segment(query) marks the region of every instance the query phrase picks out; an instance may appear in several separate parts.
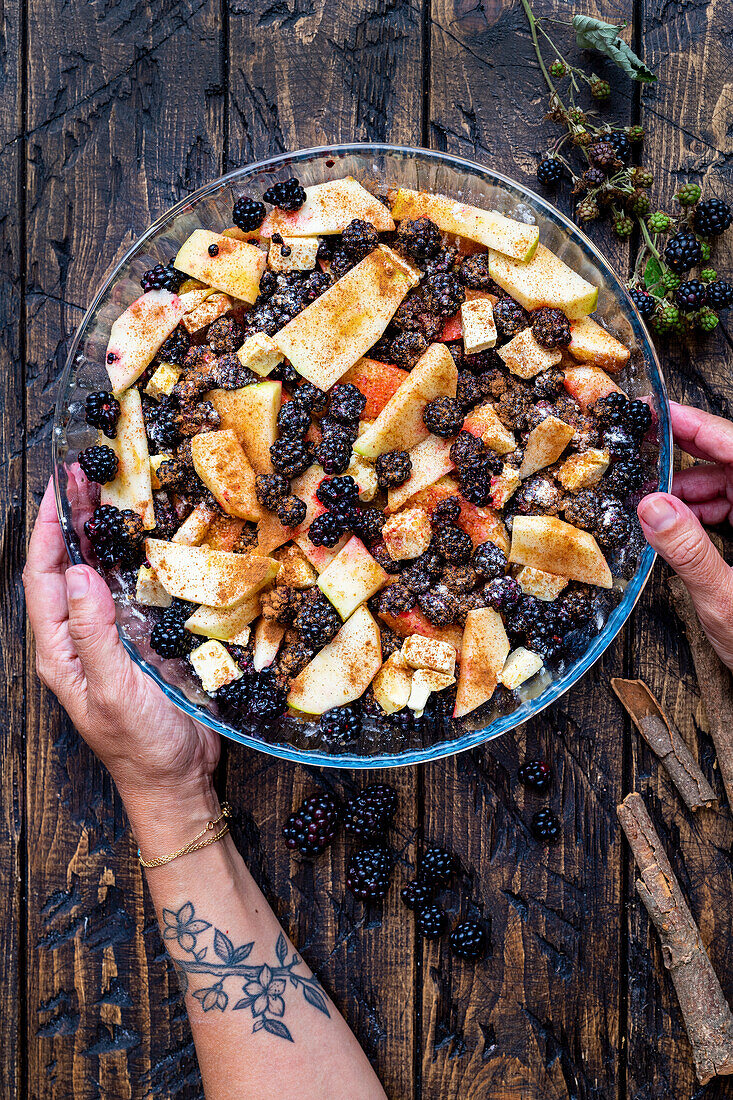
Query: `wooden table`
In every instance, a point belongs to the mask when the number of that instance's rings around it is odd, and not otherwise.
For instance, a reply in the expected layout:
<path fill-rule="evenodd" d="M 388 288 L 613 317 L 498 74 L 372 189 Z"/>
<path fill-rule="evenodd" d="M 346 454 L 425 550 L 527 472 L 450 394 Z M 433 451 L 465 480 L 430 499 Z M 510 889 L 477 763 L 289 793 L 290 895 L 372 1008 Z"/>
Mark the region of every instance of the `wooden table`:
<path fill-rule="evenodd" d="M 50 440 L 57 383 L 70 337 L 107 269 L 154 217 L 187 192 L 231 168 L 272 153 L 339 140 L 389 140 L 465 154 L 534 186 L 534 166 L 551 127 L 541 121 L 546 104 L 519 0 L 344 0 L 96 0 L 4 0 L 0 174 L 11 201 L 2 220 L 3 456 L 4 547 L 2 639 L 3 793 L 0 821 L 0 1094 L 3 1098 L 198 1097 L 201 1087 L 186 1018 L 134 857 L 133 843 L 112 784 L 34 676 L 32 641 L 24 625 L 20 579 L 23 550 L 50 468 Z M 230 746 L 221 777 L 247 861 L 292 936 L 348 1018 L 394 1098 L 524 1100 L 687 1100 L 695 1091 L 689 1049 L 655 936 L 633 891 L 634 871 L 616 819 L 615 805 L 630 789 L 644 792 L 728 996 L 733 996 L 733 898 L 728 811 L 692 821 L 609 691 L 610 675 L 641 675 L 664 700 L 718 791 L 720 784 L 688 649 L 670 609 L 664 570 L 658 566 L 635 615 L 607 655 L 579 686 L 536 721 L 478 751 L 387 777 L 399 788 L 400 882 L 428 839 L 457 851 L 463 868 L 461 913 L 482 915 L 492 932 L 488 958 L 477 967 L 452 960 L 444 945 L 421 945 L 394 886 L 383 907 L 365 909 L 345 893 L 342 845 L 312 865 L 288 862 L 280 835 L 284 818 L 304 795 L 322 787 L 352 788 L 360 777 L 313 772 Z M 660 203 L 689 178 L 730 199 L 732 5 L 639 0 L 591 0 L 580 9 L 631 24 L 634 43 L 662 79 L 644 93 L 598 61 L 592 63 L 615 87 L 610 119 L 643 123 Z M 664 351 L 666 374 L 673 396 L 730 416 L 732 341 L 723 329 L 705 342 Z M 555 777 L 550 802 L 563 817 L 563 842 L 552 850 L 536 847 L 526 825 L 539 801 L 516 783 L 518 764 L 537 753 L 549 757 Z M 635 250 L 598 231 L 595 235 L 620 271 L 628 272 Z M 538 0 L 539 12 L 567 16 L 570 4 Z M 731 1096 L 715 1083 L 697 1096 Z M 719 250 L 718 267 L 731 272 L 731 255 Z"/>

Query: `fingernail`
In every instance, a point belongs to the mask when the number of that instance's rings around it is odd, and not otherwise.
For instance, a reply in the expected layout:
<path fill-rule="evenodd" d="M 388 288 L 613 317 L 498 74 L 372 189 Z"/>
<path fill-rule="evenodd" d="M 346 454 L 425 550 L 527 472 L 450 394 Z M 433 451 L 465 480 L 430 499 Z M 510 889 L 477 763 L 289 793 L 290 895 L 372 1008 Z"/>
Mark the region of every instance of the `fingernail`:
<path fill-rule="evenodd" d="M 642 518 L 645 524 L 654 532 L 660 534 L 669 530 L 678 522 L 678 515 L 672 504 L 665 497 L 655 497 L 645 503 L 642 513 Z"/>
<path fill-rule="evenodd" d="M 70 599 L 78 599 L 82 598 L 88 593 L 90 585 L 88 571 L 83 567 L 79 568 L 71 568 L 67 570 L 66 575 L 67 594 Z"/>

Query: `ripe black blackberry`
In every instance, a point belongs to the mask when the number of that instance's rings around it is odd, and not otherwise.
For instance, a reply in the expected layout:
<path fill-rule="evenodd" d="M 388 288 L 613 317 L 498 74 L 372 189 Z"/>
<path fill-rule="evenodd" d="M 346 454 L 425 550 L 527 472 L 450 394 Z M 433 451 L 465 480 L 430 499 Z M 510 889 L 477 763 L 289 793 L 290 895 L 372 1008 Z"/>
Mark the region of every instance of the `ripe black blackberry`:
<path fill-rule="evenodd" d="M 292 177 L 286 181 L 274 184 L 263 193 L 263 201 L 285 211 L 294 211 L 298 209 L 305 203 L 307 196 L 305 191 L 296 177 Z"/>
<path fill-rule="evenodd" d="M 119 463 L 117 455 L 112 448 L 104 445 L 96 445 L 83 450 L 78 457 L 79 465 L 89 481 L 104 484 L 113 480 L 117 474 Z"/>
<path fill-rule="evenodd" d="M 603 483 L 606 489 L 617 496 L 623 497 L 636 490 L 641 488 L 645 480 L 645 472 L 641 461 L 637 458 L 633 458 L 613 464 Z"/>
<path fill-rule="evenodd" d="M 116 564 L 132 566 L 138 563 L 142 556 L 142 548 L 144 533 L 141 517 L 131 509 L 119 510 L 112 505 L 106 504 L 96 508 L 91 518 L 85 522 L 84 529 L 99 562 L 107 567 Z"/>
<path fill-rule="evenodd" d="M 181 658 L 187 656 L 197 643 L 196 637 L 185 629 L 183 622 L 175 613 L 164 612 L 163 616 L 154 626 L 150 636 L 150 644 L 155 653 L 165 659 Z"/>
<path fill-rule="evenodd" d="M 416 595 L 421 595 L 429 590 L 433 582 L 426 569 L 419 564 L 415 563 L 410 566 L 402 572 L 400 580 L 403 585 Z"/>
<path fill-rule="evenodd" d="M 333 253 L 329 266 L 329 272 L 334 279 L 339 279 L 350 270 L 355 265 L 355 261 L 343 248 L 336 248 Z"/>
<path fill-rule="evenodd" d="M 258 720 L 271 720 L 282 715 L 287 708 L 286 694 L 276 680 L 273 673 L 260 672 L 251 687 L 248 713 Z"/>
<path fill-rule="evenodd" d="M 294 494 L 287 494 L 280 498 L 277 502 L 275 510 L 277 514 L 279 522 L 286 527 L 294 528 L 303 523 L 306 517 L 307 510 L 305 502 Z"/>
<path fill-rule="evenodd" d="M 303 439 L 311 423 L 310 414 L 300 405 L 293 401 L 289 401 L 280 408 L 277 418 L 278 431 L 281 437 Z"/>
<path fill-rule="evenodd" d="M 397 616 L 412 609 L 418 601 L 415 593 L 400 583 L 395 583 L 388 586 L 379 596 L 379 611 Z"/>
<path fill-rule="evenodd" d="M 342 624 L 340 617 L 327 600 L 319 593 L 309 599 L 303 600 L 293 623 L 294 627 L 299 633 L 303 641 L 314 649 L 320 649 L 330 641 L 336 635 Z"/>
<path fill-rule="evenodd" d="M 719 279 L 708 285 L 707 290 L 707 305 L 714 310 L 719 311 L 729 308 L 733 305 L 733 286 L 725 280 Z"/>
<path fill-rule="evenodd" d="M 484 955 L 486 948 L 486 937 L 483 927 L 474 921 L 468 920 L 459 924 L 452 932 L 450 938 L 451 950 L 455 956 L 468 960 L 477 960 Z"/>
<path fill-rule="evenodd" d="M 264 203 L 247 196 L 242 196 L 233 204 L 232 219 L 235 225 L 245 233 L 251 232 L 259 228 L 266 216 L 266 208 Z"/>
<path fill-rule="evenodd" d="M 458 269 L 458 276 L 462 284 L 473 289 L 485 289 L 493 291 L 499 291 L 489 273 L 488 258 L 486 254 L 480 253 L 463 258 Z"/>
<path fill-rule="evenodd" d="M 321 441 L 316 448 L 316 458 L 326 473 L 332 475 L 344 473 L 350 464 L 352 451 L 352 440 L 346 432 L 332 431 L 323 436 Z"/>
<path fill-rule="evenodd" d="M 450 449 L 450 459 L 458 469 L 480 464 L 485 459 L 487 452 L 485 445 L 478 437 L 462 429 Z"/>
<path fill-rule="evenodd" d="M 545 761 L 540 759 L 534 759 L 527 762 L 520 768 L 518 773 L 520 781 L 525 785 L 539 791 L 544 791 L 548 789 L 550 784 L 551 775 L 549 767 Z"/>
<path fill-rule="evenodd" d="M 260 282 L 260 293 L 254 307 L 244 315 L 245 337 L 261 331 L 273 337 L 286 324 L 334 283 L 331 274 L 318 271 L 277 273 L 265 272 Z M 270 377 L 276 377 L 282 374 L 285 364 L 279 364 Z M 293 372 L 293 380 L 297 382 L 297 373 Z M 288 376 L 293 369 L 287 364 Z"/>
<path fill-rule="evenodd" d="M 238 389 L 262 381 L 253 371 L 243 365 L 235 354 L 229 353 L 218 358 L 213 371 L 216 386 L 223 389 Z"/>
<path fill-rule="evenodd" d="M 632 526 L 630 518 L 619 500 L 608 494 L 602 498 L 599 507 L 599 517 L 597 526 L 593 528 L 592 532 L 601 546 L 605 549 L 617 548 L 625 544 L 632 535 Z"/>
<path fill-rule="evenodd" d="M 346 876 L 346 887 L 358 898 L 369 901 L 375 901 L 384 897 L 388 891 L 392 860 L 390 854 L 384 846 L 375 846 L 354 851 L 351 855 Z"/>
<path fill-rule="evenodd" d="M 438 939 L 444 930 L 446 919 L 444 911 L 438 904 L 429 903 L 419 907 L 416 912 L 415 924 L 417 933 L 425 939 Z"/>
<path fill-rule="evenodd" d="M 459 498 L 455 495 L 451 495 L 439 501 L 434 508 L 430 517 L 431 524 L 435 527 L 441 527 L 447 525 L 454 524 L 460 516 L 461 512 L 461 504 Z"/>
<path fill-rule="evenodd" d="M 366 405 L 366 398 L 353 383 L 337 383 L 330 392 L 328 408 L 330 416 L 345 424 L 357 423 Z"/>
<path fill-rule="evenodd" d="M 540 184 L 549 188 L 554 188 L 560 183 L 564 174 L 563 164 L 555 158 L 546 158 L 541 161 L 537 167 L 536 172 L 537 179 Z"/>
<path fill-rule="evenodd" d="M 430 623 L 438 628 L 447 627 L 456 621 L 459 610 L 459 602 L 455 596 L 446 590 L 445 592 L 437 592 L 429 591 L 418 596 L 418 602 L 421 610 Z"/>
<path fill-rule="evenodd" d="M 487 605 L 498 611 L 510 612 L 517 606 L 523 594 L 518 583 L 514 578 L 506 576 L 491 579 L 484 587 L 483 594 Z"/>
<path fill-rule="evenodd" d="M 325 411 L 328 395 L 313 384 L 306 381 L 299 384 L 293 392 L 292 397 L 293 401 L 312 414 L 319 415 Z"/>
<path fill-rule="evenodd" d="M 483 399 L 484 395 L 481 383 L 470 371 L 459 371 L 456 389 L 456 400 L 464 414 L 470 410 Z"/>
<path fill-rule="evenodd" d="M 327 511 L 314 518 L 308 530 L 308 537 L 314 546 L 325 546 L 330 548 L 334 547 L 344 533 L 345 529 L 342 519 L 331 511 Z"/>
<path fill-rule="evenodd" d="M 551 368 L 535 376 L 532 387 L 533 393 L 538 400 L 554 401 L 562 391 L 564 379 L 564 372 L 556 368 Z"/>
<path fill-rule="evenodd" d="M 466 296 L 464 288 L 456 276 L 450 273 L 438 273 L 427 277 L 423 283 L 422 289 L 426 300 L 431 308 L 441 316 L 446 317 L 454 315 L 465 300 Z"/>
<path fill-rule="evenodd" d="M 339 822 L 339 805 L 330 794 L 312 795 L 305 800 L 297 810 L 288 817 L 282 831 L 287 847 L 292 851 L 296 851 L 307 857 L 312 857 L 321 853 L 330 845 L 336 834 Z"/>
<path fill-rule="evenodd" d="M 417 260 L 426 260 L 432 258 L 439 252 L 441 244 L 441 235 L 437 226 L 429 218 L 424 217 L 413 220 L 407 218 L 400 223 L 397 233 L 397 241 L 401 249 Z"/>
<path fill-rule="evenodd" d="M 182 405 L 174 416 L 174 424 L 179 433 L 183 436 L 192 436 L 204 432 L 219 429 L 222 419 L 210 401 L 203 401 L 197 404 L 189 405 Z"/>
<path fill-rule="evenodd" d="M 331 708 L 320 717 L 319 729 L 325 744 L 334 747 L 341 747 L 346 743 L 353 740 L 358 736 L 361 726 L 361 719 L 357 703 Z"/>
<path fill-rule="evenodd" d="M 471 561 L 473 568 L 479 577 L 487 581 L 502 577 L 506 574 L 508 566 L 507 557 L 500 548 L 491 542 L 487 541 L 477 546 L 473 553 Z"/>
<path fill-rule="evenodd" d="M 397 795 L 391 787 L 385 784 L 378 783 L 369 785 L 348 801 L 344 813 L 344 824 L 346 831 L 362 840 L 375 840 L 384 838 L 388 832 L 397 809 Z"/>
<path fill-rule="evenodd" d="M 402 563 L 392 558 L 386 546 L 382 540 L 373 542 L 369 547 L 371 555 L 386 572 L 391 575 L 396 575 L 400 573 L 402 568 Z"/>
<path fill-rule="evenodd" d="M 401 897 L 403 902 L 407 908 L 414 911 L 418 910 L 431 901 L 434 891 L 431 885 L 414 880 L 410 880 L 401 890 Z"/>
<path fill-rule="evenodd" d="M 244 718 L 248 712 L 249 707 L 252 679 L 250 673 L 223 686 L 216 691 L 214 697 L 222 714 L 231 718 L 238 719 Z M 244 664 L 249 663 L 242 658 Z M 231 650 L 235 647 L 227 647 Z"/>
<path fill-rule="evenodd" d="M 447 562 L 454 565 L 464 565 L 470 560 L 473 552 L 473 543 L 471 537 L 454 524 L 448 523 L 443 523 L 436 528 L 433 540 L 433 548 L 444 557 Z"/>
<path fill-rule="evenodd" d="M 695 209 L 693 223 L 696 230 L 704 236 L 719 236 L 733 223 L 733 211 L 728 203 L 717 198 L 711 198 L 700 202 Z"/>
<path fill-rule="evenodd" d="M 570 324 L 565 314 L 559 309 L 548 307 L 542 307 L 530 312 L 530 323 L 534 337 L 544 348 L 553 349 L 569 345 L 571 338 Z"/>
<path fill-rule="evenodd" d="M 102 431 L 107 438 L 116 438 L 116 427 L 120 414 L 120 404 L 110 391 L 97 391 L 87 395 L 85 403 L 85 419 L 88 424 Z"/>
<path fill-rule="evenodd" d="M 173 293 L 177 292 L 183 282 L 188 276 L 175 268 L 172 260 L 166 265 L 160 263 L 144 272 L 140 282 L 142 289 L 146 292 L 152 290 L 167 290 Z"/>
<path fill-rule="evenodd" d="M 403 331 L 391 341 L 389 357 L 394 364 L 408 370 L 412 369 L 427 349 L 429 343 L 420 331 Z"/>
<path fill-rule="evenodd" d="M 343 423 L 330 415 L 325 415 L 321 417 L 320 428 L 323 436 L 335 435 L 342 438 L 347 439 L 352 443 L 358 438 L 358 422 Z"/>
<path fill-rule="evenodd" d="M 419 866 L 418 881 L 435 886 L 447 886 L 456 870 L 456 864 L 455 857 L 446 850 L 435 847 L 430 847 L 425 852 Z"/>
<path fill-rule="evenodd" d="M 429 307 L 419 290 L 408 295 L 399 306 L 392 320 L 392 324 L 399 330 L 419 332 L 427 341 L 435 340 L 441 335 L 444 324 L 443 319 L 431 312 Z"/>
<path fill-rule="evenodd" d="M 255 479 L 255 491 L 258 502 L 269 511 L 275 511 L 278 501 L 290 493 L 290 487 L 288 479 L 279 474 L 267 475 L 258 474 Z"/>
<path fill-rule="evenodd" d="M 341 238 L 341 246 L 353 261 L 359 262 L 375 249 L 379 243 L 379 234 L 372 224 L 361 219 L 353 219 L 343 231 Z"/>
<path fill-rule="evenodd" d="M 632 300 L 642 318 L 648 319 L 654 314 L 656 307 L 656 302 L 653 296 L 645 290 L 631 287 L 627 289 L 627 293 Z"/>
<path fill-rule="evenodd" d="M 605 139 L 608 143 L 612 145 L 618 158 L 625 164 L 629 164 L 632 153 L 632 146 L 629 137 L 626 133 L 619 131 L 612 131 Z"/>
<path fill-rule="evenodd" d="M 423 422 L 429 431 L 445 439 L 455 435 L 461 431 L 465 417 L 464 411 L 456 399 L 448 397 L 437 397 L 427 403 L 423 411 Z"/>
<path fill-rule="evenodd" d="M 185 328 L 179 325 L 173 332 L 164 342 L 159 349 L 156 357 L 156 361 L 163 362 L 169 362 L 178 365 L 182 364 L 191 346 L 191 339 Z"/>
<path fill-rule="evenodd" d="M 698 310 L 706 303 L 707 297 L 707 287 L 700 279 L 692 279 L 684 282 L 679 286 L 675 293 L 675 302 L 678 308 L 684 313 L 692 312 Z"/>
<path fill-rule="evenodd" d="M 381 454 L 376 461 L 375 468 L 379 487 L 384 490 L 396 487 L 404 483 L 410 477 L 412 470 L 412 463 L 408 450 L 395 449 Z"/>
<path fill-rule="evenodd" d="M 478 583 L 478 577 L 474 569 L 469 565 L 464 564 L 462 565 L 450 565 L 446 567 L 442 574 L 441 581 L 451 592 L 458 594 L 468 593 L 477 587 Z"/>
<path fill-rule="evenodd" d="M 212 350 L 218 355 L 232 354 L 242 345 L 244 337 L 242 328 L 233 317 L 222 317 L 211 323 L 207 331 L 207 341 Z"/>
<path fill-rule="evenodd" d="M 556 814 L 550 808 L 544 808 L 534 814 L 532 819 L 530 828 L 536 839 L 542 842 L 554 842 L 559 839 L 561 831 L 560 822 Z"/>
<path fill-rule="evenodd" d="M 500 298 L 493 310 L 495 323 L 501 342 L 507 341 L 519 332 L 528 326 L 528 316 L 524 309 L 510 296 Z"/>
<path fill-rule="evenodd" d="M 479 506 L 484 506 L 490 504 L 492 499 L 491 478 L 494 466 L 488 458 L 481 463 L 466 467 L 459 467 L 458 472 L 460 485 L 462 494 L 467 501 Z"/>
<path fill-rule="evenodd" d="M 289 478 L 297 476 L 305 471 L 312 464 L 313 458 L 310 450 L 301 439 L 284 438 L 276 440 L 270 447 L 271 460 L 275 471 Z"/>
<path fill-rule="evenodd" d="M 634 439 L 642 439 L 652 426 L 653 416 L 650 407 L 644 401 L 636 399 L 629 402 L 626 407 L 623 423 L 624 428 L 631 434 Z"/>
<path fill-rule="evenodd" d="M 558 628 L 563 631 L 576 630 L 587 624 L 594 616 L 594 606 L 593 599 L 588 591 L 578 589 L 565 593 L 558 602 L 559 606 L 556 615 Z"/>
<path fill-rule="evenodd" d="M 358 501 L 359 489 L 357 484 L 351 476 L 340 476 L 321 480 L 316 490 L 316 498 L 327 508 L 333 508 L 346 503 L 355 505 Z"/>
<path fill-rule="evenodd" d="M 667 264 L 672 271 L 677 274 L 684 274 L 702 261 L 702 247 L 696 236 L 691 232 L 684 230 L 671 237 L 665 246 L 664 257 Z"/>

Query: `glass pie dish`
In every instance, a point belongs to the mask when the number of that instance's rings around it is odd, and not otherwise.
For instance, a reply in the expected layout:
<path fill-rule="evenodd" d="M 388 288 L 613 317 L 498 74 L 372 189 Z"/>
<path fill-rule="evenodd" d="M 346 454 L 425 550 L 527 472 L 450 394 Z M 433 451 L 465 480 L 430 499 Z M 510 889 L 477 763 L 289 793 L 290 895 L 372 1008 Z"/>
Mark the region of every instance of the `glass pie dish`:
<path fill-rule="evenodd" d="M 159 262 L 167 263 L 194 229 L 202 227 L 220 232 L 231 224 L 232 205 L 243 193 L 260 194 L 274 182 L 296 175 L 304 187 L 349 175 L 376 193 L 399 187 L 442 194 L 540 227 L 540 240 L 582 276 L 600 288 L 596 318 L 631 350 L 630 362 L 618 379 L 630 396 L 647 398 L 655 413 L 656 471 L 651 470 L 647 489 L 670 487 L 672 446 L 668 401 L 659 363 L 647 333 L 619 278 L 588 238 L 545 200 L 508 178 L 461 158 L 425 150 L 387 145 L 348 144 L 285 154 L 239 169 L 199 189 L 166 212 L 135 243 L 105 279 L 74 337 L 60 384 L 53 436 L 54 474 L 58 511 L 71 561 L 95 565 L 83 527 L 97 501 L 92 487 L 78 473 L 78 452 L 96 442 L 96 433 L 85 421 L 84 404 L 87 393 L 108 388 L 104 357 L 113 320 L 140 294 L 141 273 Z M 205 695 L 186 660 L 163 661 L 149 648 L 150 610 L 134 601 L 134 587 L 122 572 L 112 580 L 119 632 L 129 654 L 179 708 L 228 738 L 270 754 L 312 765 L 361 768 L 415 764 L 469 749 L 528 720 L 573 686 L 610 645 L 632 612 L 652 569 L 655 553 L 647 545 L 634 570 L 614 570 L 615 605 L 579 657 L 554 670 L 543 669 L 518 689 L 516 710 L 457 721 L 435 714 L 399 727 L 367 716 L 357 737 L 341 752 L 326 751 L 316 722 L 288 715 L 266 725 L 253 721 L 238 728 L 217 713 L 216 703 Z"/>

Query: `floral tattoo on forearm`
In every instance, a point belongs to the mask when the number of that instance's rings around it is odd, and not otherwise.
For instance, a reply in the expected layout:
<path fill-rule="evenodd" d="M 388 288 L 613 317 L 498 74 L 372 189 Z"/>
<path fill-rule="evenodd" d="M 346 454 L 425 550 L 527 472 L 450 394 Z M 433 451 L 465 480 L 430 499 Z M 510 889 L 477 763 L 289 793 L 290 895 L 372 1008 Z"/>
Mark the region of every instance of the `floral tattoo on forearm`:
<path fill-rule="evenodd" d="M 326 1016 L 330 1017 L 327 1000 L 316 978 L 297 974 L 294 969 L 303 963 L 295 952 L 287 963 L 288 947 L 284 934 L 280 933 L 274 948 L 277 964 L 247 965 L 246 961 L 254 948 L 254 941 L 236 947 L 225 933 L 214 927 L 212 943 L 201 945 L 201 938 L 213 927 L 210 923 L 196 917 L 193 904 L 188 900 L 178 911 L 163 909 L 163 937 L 169 947 L 174 940 L 183 953 L 182 957 L 171 955 L 184 995 L 189 992 L 201 1005 L 204 1012 L 249 1009 L 254 1019 L 252 1033 L 262 1030 L 292 1042 L 292 1035 L 282 1019 L 286 1011 L 285 995 L 289 984 L 296 989 L 300 988 L 306 1001 Z M 230 994 L 225 989 L 225 983 L 238 980 L 245 979 L 241 987 L 244 996 L 230 1006 Z M 190 977 L 196 973 L 217 978 L 212 985 L 190 991 Z M 218 962 L 207 956 L 210 945 Z"/>

